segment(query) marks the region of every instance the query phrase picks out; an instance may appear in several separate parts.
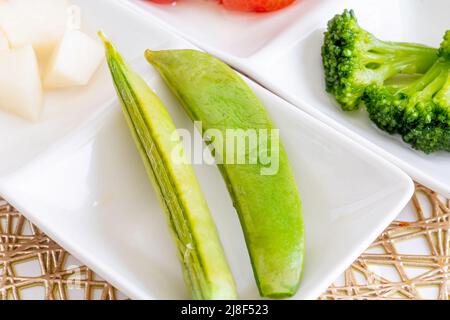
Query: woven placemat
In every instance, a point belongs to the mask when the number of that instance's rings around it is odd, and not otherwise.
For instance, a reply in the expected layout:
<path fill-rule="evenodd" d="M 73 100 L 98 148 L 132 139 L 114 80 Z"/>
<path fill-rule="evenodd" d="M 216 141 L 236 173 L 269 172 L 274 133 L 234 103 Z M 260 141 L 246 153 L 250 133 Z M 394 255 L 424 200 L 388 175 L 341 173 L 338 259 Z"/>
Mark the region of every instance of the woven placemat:
<path fill-rule="evenodd" d="M 410 204 L 411 221 L 395 221 L 385 230 L 368 250 L 358 258 L 352 266 L 322 295 L 321 299 L 450 299 L 450 200 L 444 199 L 423 186 L 416 185 L 416 192 Z M 104 299 L 112 300 L 126 298 L 109 284 L 97 276 L 88 268 L 77 261 L 67 252 L 33 225 L 8 203 L 0 199 L 0 299 Z M 420 253 L 404 252 L 397 247 L 408 242 L 415 245 L 419 239 L 426 248 Z"/>

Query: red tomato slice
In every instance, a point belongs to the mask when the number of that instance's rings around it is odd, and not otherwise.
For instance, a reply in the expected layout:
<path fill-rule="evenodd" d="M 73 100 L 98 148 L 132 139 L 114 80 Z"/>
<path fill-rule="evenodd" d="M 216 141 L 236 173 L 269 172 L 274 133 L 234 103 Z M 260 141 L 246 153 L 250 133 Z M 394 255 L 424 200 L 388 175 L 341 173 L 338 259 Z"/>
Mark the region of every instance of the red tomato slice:
<path fill-rule="evenodd" d="M 243 11 L 262 12 L 268 12 L 278 10 L 283 8 L 293 3 L 296 0 L 222 0 L 223 5 L 228 9 L 233 10 Z"/>
<path fill-rule="evenodd" d="M 148 1 L 160 4 L 170 4 L 176 1 L 177 0 L 148 0 Z"/>

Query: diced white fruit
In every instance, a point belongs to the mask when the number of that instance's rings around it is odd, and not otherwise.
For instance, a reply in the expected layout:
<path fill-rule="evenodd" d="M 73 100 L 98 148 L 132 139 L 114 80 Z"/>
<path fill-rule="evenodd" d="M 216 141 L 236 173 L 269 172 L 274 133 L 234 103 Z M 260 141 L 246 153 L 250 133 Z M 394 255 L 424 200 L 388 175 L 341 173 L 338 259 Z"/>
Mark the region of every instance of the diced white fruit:
<path fill-rule="evenodd" d="M 31 45 L 24 47 L 1 52 L 0 53 L 0 109 L 10 112 L 32 121 L 38 120 L 42 111 L 43 101 L 42 87 L 38 64 L 34 49 Z"/>
<path fill-rule="evenodd" d="M 1 29 L 0 32 L 0 52 L 6 50 L 8 50 L 10 48 L 9 43 L 9 41 L 5 34 Z"/>
<path fill-rule="evenodd" d="M 52 55 L 44 75 L 44 87 L 50 89 L 87 85 L 89 81 L 102 61 L 104 56 L 103 47 L 97 42 L 87 35 L 77 30 L 68 30 L 65 34 Z"/>
<path fill-rule="evenodd" d="M 0 2 L 0 26 L 8 37 L 11 47 L 16 48 L 31 44 L 34 48 L 39 59 L 43 61 L 49 56 L 65 31 L 68 19 L 68 7 L 69 5 L 67 0 L 9 0 Z"/>

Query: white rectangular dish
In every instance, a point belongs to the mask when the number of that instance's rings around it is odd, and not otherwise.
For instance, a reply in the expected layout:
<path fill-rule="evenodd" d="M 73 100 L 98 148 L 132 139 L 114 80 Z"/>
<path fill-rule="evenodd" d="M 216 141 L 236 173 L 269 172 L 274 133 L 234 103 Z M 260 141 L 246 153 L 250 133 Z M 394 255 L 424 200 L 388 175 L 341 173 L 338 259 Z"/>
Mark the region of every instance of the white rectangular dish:
<path fill-rule="evenodd" d="M 188 299 L 173 243 L 163 214 L 134 145 L 116 100 L 108 71 L 105 65 L 98 73 L 94 82 L 88 89 L 64 93 L 52 93 L 47 98 L 47 111 L 42 122 L 35 125 L 2 114 L 0 118 L 1 137 L 0 150 L 9 156 L 0 159 L 0 195 L 13 204 L 41 229 L 76 257 L 132 299 Z M 247 81 L 266 106 L 280 132 L 292 164 L 303 201 L 307 243 L 307 254 L 303 282 L 295 299 L 314 299 L 383 231 L 407 203 L 413 193 L 413 183 L 407 175 L 385 160 L 253 82 Z M 102 28 L 126 57 L 145 78 L 167 106 L 178 127 L 193 130 L 191 122 L 154 70 L 144 62 L 143 49 L 193 48 L 190 44 L 173 34 L 125 1 L 97 0 L 76 0 L 92 31 Z M 219 172 L 215 166 L 194 166 L 218 228 L 241 298 L 256 299 L 258 295 L 238 218 Z"/>
<path fill-rule="evenodd" d="M 381 155 L 401 168 L 417 181 L 450 198 L 450 153 L 444 152 L 427 155 L 414 150 L 397 137 L 391 136 L 378 129 L 369 120 L 364 111 L 353 113 L 344 113 L 331 96 L 326 93 L 320 52 L 326 23 L 336 14 L 342 12 L 344 8 L 354 9 L 362 27 L 383 39 L 397 41 L 418 42 L 438 47 L 446 30 L 450 28 L 448 17 L 450 10 L 450 2 L 446 0 L 309 0 L 300 0 L 284 10 L 268 14 L 253 14 L 229 12 L 213 2 L 207 2 L 200 0 L 180 0 L 176 6 L 163 6 L 137 0 L 129 0 L 136 6 L 203 49 L 221 58 L 268 89 L 327 124 Z"/>

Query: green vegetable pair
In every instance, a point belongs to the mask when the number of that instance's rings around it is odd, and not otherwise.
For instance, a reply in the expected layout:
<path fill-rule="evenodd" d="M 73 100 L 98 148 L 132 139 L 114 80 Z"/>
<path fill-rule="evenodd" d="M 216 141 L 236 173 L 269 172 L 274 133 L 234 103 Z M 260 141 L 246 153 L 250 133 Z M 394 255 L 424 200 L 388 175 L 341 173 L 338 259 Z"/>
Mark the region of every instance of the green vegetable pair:
<path fill-rule="evenodd" d="M 236 299 L 235 286 L 214 224 L 196 178 L 190 165 L 174 162 L 170 156 L 175 147 L 179 147 L 180 141 L 171 139 L 176 128 L 163 104 L 141 78 L 129 68 L 109 41 L 103 35 L 109 66 L 126 118 L 153 184 L 158 192 L 179 249 L 179 256 L 185 275 L 185 281 L 194 299 Z M 298 289 L 303 267 L 304 253 L 304 229 L 297 187 L 285 151 L 276 138 L 269 134 L 263 152 L 273 153 L 278 162 L 276 171 L 266 175 L 261 173 L 267 168 L 267 163 L 259 161 L 244 164 L 223 162 L 219 167 L 231 195 L 242 225 L 255 276 L 261 295 L 267 297 L 280 298 L 294 295 Z M 146 58 L 159 72 L 193 121 L 201 121 L 204 134 L 212 129 L 226 139 L 221 146 L 217 140 L 209 141 L 217 158 L 226 159 L 237 150 L 222 148 L 231 138 L 227 134 L 228 130 L 260 130 L 271 132 L 274 128 L 269 116 L 260 101 L 243 80 L 227 65 L 207 54 L 192 50 L 176 50 L 172 51 L 146 51 Z M 251 150 L 244 150 L 247 157 Z M 260 140 L 258 147 L 262 147 Z"/>
<path fill-rule="evenodd" d="M 404 140 L 416 149 L 429 153 L 441 150 L 450 152 L 450 29 L 446 34 L 439 50 L 418 44 L 390 42 L 380 40 L 359 26 L 353 11 L 344 10 L 343 14 L 337 15 L 329 22 L 322 49 L 322 54 L 327 92 L 332 93 L 345 111 L 354 111 L 364 104 L 373 122 L 380 128 L 392 134 L 400 134 Z"/>

